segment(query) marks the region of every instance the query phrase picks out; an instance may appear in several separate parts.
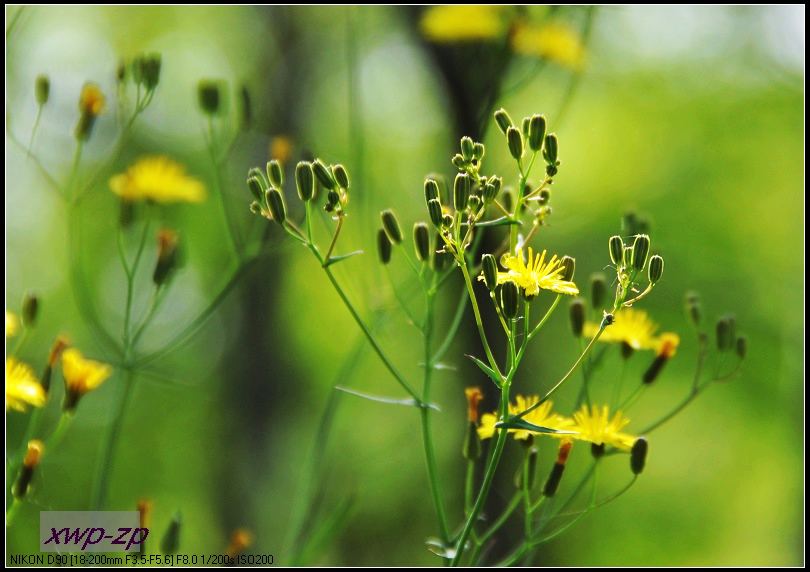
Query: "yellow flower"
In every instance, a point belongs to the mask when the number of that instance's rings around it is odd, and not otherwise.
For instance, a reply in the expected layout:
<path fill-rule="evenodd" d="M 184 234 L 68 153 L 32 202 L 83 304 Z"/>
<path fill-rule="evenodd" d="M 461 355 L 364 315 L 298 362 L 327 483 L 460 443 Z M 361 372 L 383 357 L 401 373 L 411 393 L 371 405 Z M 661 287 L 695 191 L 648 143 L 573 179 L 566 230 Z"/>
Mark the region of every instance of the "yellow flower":
<path fill-rule="evenodd" d="M 583 405 L 581 409 L 574 414 L 573 438 L 590 442 L 596 445 L 609 445 L 624 450 L 630 450 L 637 437 L 622 432 L 623 428 L 631 421 L 623 415 L 621 411 L 617 411 L 611 419 L 607 404 L 601 407 Z"/>
<path fill-rule="evenodd" d="M 183 166 L 166 157 L 160 156 L 148 156 L 140 159 L 125 172 L 112 177 L 109 184 L 112 191 L 126 201 L 149 200 L 160 203 L 181 202 L 201 202 L 205 197 L 205 190 L 203 184 L 196 179 L 187 175 Z"/>
<path fill-rule="evenodd" d="M 12 409 L 22 412 L 27 411 L 27 406 L 42 407 L 45 403 L 47 397 L 45 391 L 30 366 L 9 356 L 6 361 L 6 409 Z"/>
<path fill-rule="evenodd" d="M 529 246 L 528 253 L 528 260 L 524 262 L 522 249 L 519 250 L 516 256 L 504 254 L 501 259 L 501 264 L 508 272 L 498 272 L 498 285 L 507 282 L 512 282 L 524 290 L 524 294 L 528 297 L 536 296 L 541 289 L 548 290 L 561 294 L 576 295 L 580 292 L 574 283 L 561 278 L 564 268 L 555 254 L 545 262 L 546 250 L 535 256 L 533 249 Z M 478 280 L 484 280 L 483 273 Z"/>
<path fill-rule="evenodd" d="M 631 308 L 625 308 L 615 313 L 613 323 L 605 329 L 599 339 L 600 342 L 613 343 L 625 343 L 634 350 L 652 350 L 658 353 L 665 352 L 668 357 L 672 357 L 679 344 L 679 335 L 669 332 L 656 336 L 658 325 L 650 319 L 646 312 Z M 599 324 L 587 321 L 583 330 L 583 336 L 592 337 L 599 331 Z"/>
<path fill-rule="evenodd" d="M 69 348 L 62 353 L 62 369 L 67 392 L 79 397 L 84 394 L 97 388 L 111 375 L 112 371 L 110 365 L 84 358 L 80 351 L 74 348 Z"/>
<path fill-rule="evenodd" d="M 99 86 L 94 83 L 86 83 L 83 87 L 80 95 L 79 104 L 79 109 L 82 114 L 95 117 L 101 114 L 105 108 L 105 98 Z"/>
<path fill-rule="evenodd" d="M 420 27 L 423 35 L 429 40 L 436 42 L 454 42 L 492 40 L 501 37 L 506 31 L 506 23 L 501 17 L 503 6 L 469 5 L 445 5 L 431 7 L 426 10 L 421 18 Z"/>
<path fill-rule="evenodd" d="M 270 141 L 269 150 L 270 159 L 275 159 L 284 164 L 288 163 L 293 154 L 294 147 L 291 138 L 284 135 L 277 135 Z"/>
<path fill-rule="evenodd" d="M 543 427 L 564 431 L 572 430 L 573 420 L 552 412 L 553 402 L 547 401 L 523 417 L 524 421 Z M 481 418 L 481 424 L 478 429 L 478 434 L 481 439 L 491 438 L 495 432 L 495 425 L 499 420 L 497 413 L 486 413 Z M 539 396 L 527 396 L 517 395 L 514 404 L 509 404 L 509 415 L 515 415 L 521 413 L 539 401 Z M 524 429 L 509 429 L 508 431 L 513 434 L 515 439 L 526 439 L 531 435 L 546 435 L 558 437 L 570 437 L 566 434 L 535 433 Z"/>
<path fill-rule="evenodd" d="M 585 48 L 578 33 L 569 26 L 561 22 L 555 22 L 540 26 L 520 25 L 516 27 L 511 37 L 512 49 L 517 53 L 544 58 L 575 70 L 580 70 L 583 66 L 585 58 Z"/>
<path fill-rule="evenodd" d="M 6 311 L 6 336 L 7 338 L 15 336 L 19 330 L 20 322 L 19 318 L 12 312 Z"/>

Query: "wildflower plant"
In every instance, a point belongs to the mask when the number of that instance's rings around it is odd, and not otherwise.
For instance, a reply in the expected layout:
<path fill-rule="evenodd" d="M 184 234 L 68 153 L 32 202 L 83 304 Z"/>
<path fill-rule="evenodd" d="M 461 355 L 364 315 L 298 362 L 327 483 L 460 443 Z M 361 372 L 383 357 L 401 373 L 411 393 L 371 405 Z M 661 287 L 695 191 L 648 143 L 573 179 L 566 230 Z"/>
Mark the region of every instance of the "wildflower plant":
<path fill-rule="evenodd" d="M 487 170 L 485 146 L 469 137 L 461 138 L 459 152 L 450 159 L 457 172 L 450 183 L 439 175 L 426 177 L 423 190 L 427 220 L 414 222 L 410 247 L 397 216 L 391 208 L 381 212 L 376 248 L 380 262 L 386 266 L 399 257 L 412 269 L 424 300 L 424 316 L 416 316 L 398 294 L 402 310 L 421 332 L 424 355 L 421 386 L 401 373 L 334 275 L 332 268 L 363 252 L 342 252 L 339 238 L 351 212 L 351 197 L 356 191 L 344 165 L 319 159 L 298 162 L 293 179 L 297 197 L 303 204 L 303 222 L 293 220 L 285 184 L 278 164 L 270 161 L 265 169 L 253 168 L 248 175 L 251 212 L 280 227 L 290 239 L 304 247 L 316 261 L 395 382 L 407 395 L 406 399 L 373 395 L 342 387 L 336 388 L 373 401 L 415 407 L 420 417 L 430 496 L 437 518 L 435 535 L 427 539 L 427 547 L 450 565 L 487 563 L 487 550 L 499 530 L 519 508 L 523 512 L 524 535 L 500 564 L 516 564 L 530 559 L 538 546 L 560 534 L 588 513 L 626 493 L 644 469 L 649 448 L 648 435 L 679 412 L 712 383 L 736 375 L 747 344 L 736 336 L 732 317 L 718 324 L 718 350 L 726 353 L 739 346 L 737 365 L 730 371 L 706 376 L 703 366 L 709 352 L 706 333 L 700 328 L 700 299 L 690 294 L 687 309 L 700 345 L 692 391 L 659 420 L 640 430 L 633 426 L 627 412 L 675 354 L 681 338 L 672 332 L 658 334 L 658 327 L 638 305 L 650 295 L 663 277 L 664 259 L 654 252 L 646 221 L 627 216 L 633 226 L 624 234 L 608 238 L 606 254 L 613 277 L 613 297 L 608 296 L 608 279 L 601 271 L 590 278 L 590 305 L 580 295 L 584 289 L 576 281 L 576 260 L 534 246 L 551 214 L 551 189 L 561 165 L 559 141 L 543 115 L 531 115 L 516 124 L 503 108 L 493 115 L 514 164 L 514 188 L 506 185 L 507 176 Z M 438 473 L 431 421 L 438 407 L 431 402 L 433 377 L 457 334 L 466 307 L 471 307 L 483 354 L 466 356 L 494 387 L 499 399 L 493 412 L 479 413 L 485 394 L 476 386 L 466 387 L 467 417 L 462 456 L 466 464 L 462 507 L 455 518 L 448 508 L 445 490 L 449 483 Z M 522 374 L 524 357 L 538 345 L 536 338 L 565 297 L 569 299 L 572 331 L 582 341 L 580 354 L 559 380 L 540 380 Z M 616 379 L 611 403 L 595 401 L 589 384 L 604 361 L 605 351 L 618 343 L 626 360 L 635 352 L 652 351 L 655 357 L 635 389 L 626 396 Z M 484 517 L 483 512 L 510 436 L 525 446 L 515 494 L 501 515 Z M 632 473 L 628 485 L 602 496 L 596 480 L 600 464 L 624 454 Z M 464 290 L 447 331 L 438 332 L 435 316 L 437 294 L 451 282 L 452 275 L 460 275 Z M 555 408 L 551 398 L 563 387 L 574 383 L 574 373 L 581 368 L 583 374 L 575 406 L 566 412 Z M 567 459 L 585 443 L 593 460 L 576 485 L 565 472 Z M 537 458 L 548 447 L 557 461 L 541 486 L 536 476 Z M 328 214 L 331 235 L 322 240 L 313 230 L 320 211 Z M 485 293 L 497 321 L 485 324 L 478 293 Z M 513 386 L 520 377 L 536 394 L 513 395 Z M 492 252 L 479 251 L 486 233 L 501 245 Z M 590 483 L 590 499 L 580 509 L 570 511 Z M 503 339 L 507 355 L 496 357 L 493 334 Z M 568 497 L 563 503 L 556 500 L 563 490 Z"/>

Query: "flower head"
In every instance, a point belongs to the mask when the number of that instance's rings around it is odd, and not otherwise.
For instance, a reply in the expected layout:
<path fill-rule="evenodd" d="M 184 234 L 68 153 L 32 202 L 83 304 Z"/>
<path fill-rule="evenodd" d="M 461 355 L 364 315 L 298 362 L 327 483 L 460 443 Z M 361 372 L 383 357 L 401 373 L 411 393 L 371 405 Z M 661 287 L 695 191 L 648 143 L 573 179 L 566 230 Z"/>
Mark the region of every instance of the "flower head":
<path fill-rule="evenodd" d="M 16 335 L 19 329 L 20 325 L 20 321 L 17 315 L 11 312 L 6 311 L 6 338 L 12 337 Z"/>
<path fill-rule="evenodd" d="M 468 420 L 470 423 L 477 424 L 479 419 L 479 404 L 483 397 L 483 393 L 479 387 L 467 387 L 465 390 L 465 395 L 467 399 L 468 407 Z"/>
<path fill-rule="evenodd" d="M 80 351 L 74 348 L 69 348 L 62 353 L 62 370 L 66 388 L 66 394 L 65 409 L 69 411 L 75 408 L 79 398 L 85 394 L 98 388 L 112 373 L 111 367 L 106 364 L 85 358 Z"/>
<path fill-rule="evenodd" d="M 94 83 L 86 83 L 81 90 L 79 101 L 79 109 L 82 114 L 95 117 L 99 115 L 104 111 L 106 102 L 104 95 L 99 86 Z"/>
<path fill-rule="evenodd" d="M 9 356 L 6 360 L 6 409 L 12 409 L 22 412 L 27 411 L 27 406 L 42 407 L 45 403 L 47 398 L 46 393 L 30 366 Z"/>
<path fill-rule="evenodd" d="M 583 405 L 581 409 L 574 414 L 573 438 L 590 442 L 595 445 L 610 445 L 623 450 L 630 450 L 637 437 L 621 432 L 631 421 L 618 410 L 611 419 L 607 404 L 601 407 Z"/>
<path fill-rule="evenodd" d="M 609 343 L 623 343 L 635 350 L 652 350 L 658 353 L 665 352 L 669 358 L 674 355 L 680 340 L 678 334 L 667 332 L 657 336 L 658 325 L 644 311 L 630 308 L 624 308 L 614 314 L 613 323 L 602 332 L 599 341 Z M 593 322 L 589 322 L 584 325 L 583 336 L 592 337 L 598 332 L 600 325 Z"/>
<path fill-rule="evenodd" d="M 573 422 L 572 420 L 556 413 L 552 412 L 553 405 L 552 401 L 547 401 L 524 416 L 523 420 L 538 426 L 564 431 L 572 430 Z M 495 426 L 499 419 L 497 413 L 486 413 L 481 418 L 481 424 L 478 429 L 479 438 L 484 439 L 492 437 L 495 431 Z M 527 396 L 517 395 L 514 404 L 509 405 L 509 415 L 517 415 L 539 402 L 539 396 Z M 536 433 L 523 429 L 511 429 L 507 430 L 513 434 L 515 439 L 524 440 Z M 558 435 L 565 438 L 571 436 L 566 433 Z M 558 436 L 551 433 L 542 433 L 541 435 Z"/>
<path fill-rule="evenodd" d="M 148 200 L 160 203 L 181 202 L 201 202 L 205 197 L 205 190 L 203 184 L 198 180 L 187 175 L 183 166 L 164 156 L 148 156 L 140 159 L 125 172 L 112 177 L 109 183 L 112 191 L 126 201 Z"/>
<path fill-rule="evenodd" d="M 546 261 L 546 251 L 535 255 L 533 249 L 529 247 L 527 260 L 524 261 L 523 252 L 520 248 L 516 255 L 504 254 L 501 258 L 501 265 L 508 271 L 499 273 L 497 278 L 498 284 L 512 282 L 524 291 L 524 295 L 528 297 L 536 296 L 542 288 L 559 294 L 576 295 L 580 292 L 575 284 L 562 278 L 565 268 L 556 254 Z M 484 280 L 483 274 L 478 280 Z"/>
<path fill-rule="evenodd" d="M 516 26 L 511 38 L 512 49 L 517 53 L 544 58 L 575 70 L 582 69 L 585 57 L 585 48 L 579 34 L 569 26 L 561 22 L 555 22 L 537 26 L 523 24 Z"/>
<path fill-rule="evenodd" d="M 506 26 L 501 14 L 503 6 L 470 5 L 445 5 L 431 7 L 425 10 L 420 23 L 420 28 L 424 36 L 429 40 L 436 42 L 444 42 L 485 41 L 497 39 L 506 32 Z"/>

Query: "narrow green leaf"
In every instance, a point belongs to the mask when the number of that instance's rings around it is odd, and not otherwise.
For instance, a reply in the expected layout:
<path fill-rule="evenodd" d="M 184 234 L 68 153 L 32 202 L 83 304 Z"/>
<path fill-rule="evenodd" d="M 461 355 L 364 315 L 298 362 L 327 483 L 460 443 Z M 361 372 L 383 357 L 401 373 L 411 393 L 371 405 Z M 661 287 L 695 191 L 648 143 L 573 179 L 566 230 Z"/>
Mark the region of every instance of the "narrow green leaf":
<path fill-rule="evenodd" d="M 358 250 L 346 254 L 330 256 L 330 257 L 323 266 L 327 267 L 344 260 L 364 253 L 364 250 Z"/>
<path fill-rule="evenodd" d="M 496 219 L 489 220 L 475 223 L 475 227 L 494 227 L 508 225 L 522 225 L 521 221 L 512 219 L 509 217 L 503 216 Z"/>
<path fill-rule="evenodd" d="M 370 394 L 341 386 L 335 386 L 335 389 L 349 394 L 369 400 L 382 403 L 415 407 L 419 408 L 419 403 L 412 398 L 394 398 Z M 426 406 L 439 412 L 441 410 L 436 404 L 428 403 Z"/>
<path fill-rule="evenodd" d="M 538 433 L 553 434 L 577 434 L 573 431 L 564 431 L 536 425 L 526 421 L 522 418 L 511 417 L 505 421 L 497 422 L 495 425 L 496 428 L 501 428 L 526 430 Z"/>
<path fill-rule="evenodd" d="M 501 386 L 501 380 L 500 375 L 487 365 L 479 359 L 469 354 L 465 354 L 467 358 L 471 360 L 493 381 L 498 388 L 502 387 Z"/>

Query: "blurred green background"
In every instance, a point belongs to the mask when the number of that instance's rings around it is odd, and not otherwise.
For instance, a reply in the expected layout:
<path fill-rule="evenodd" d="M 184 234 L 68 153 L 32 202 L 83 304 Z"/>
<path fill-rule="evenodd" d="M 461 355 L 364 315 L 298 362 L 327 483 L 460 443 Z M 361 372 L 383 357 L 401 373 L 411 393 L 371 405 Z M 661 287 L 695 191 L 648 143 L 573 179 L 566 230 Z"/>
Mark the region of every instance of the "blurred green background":
<path fill-rule="evenodd" d="M 563 164 L 554 184 L 553 216 L 535 243 L 576 257 L 579 282 L 608 263 L 606 243 L 626 209 L 636 209 L 652 218 L 653 247 L 666 256 L 666 277 L 645 306 L 665 329 L 682 333 L 683 345 L 663 376 L 631 413 L 631 431 L 664 413 L 688 391 L 696 351 L 681 307 L 684 290 L 700 290 L 708 323 L 730 310 L 751 342 L 742 376 L 713 388 L 653 436 L 649 466 L 636 486 L 620 500 L 592 514 L 539 552 L 536 562 L 548 565 L 800 565 L 803 560 L 803 257 L 804 7 L 631 7 L 596 9 L 590 29 L 587 62 L 581 77 L 549 64 L 518 90 L 504 89 L 496 101 L 516 117 L 542 111 L 559 137 Z M 459 134 L 451 96 L 408 8 L 135 7 L 81 8 L 7 7 L 6 123 L 18 140 L 27 141 L 35 117 L 34 78 L 48 73 L 53 91 L 39 128 L 33 153 L 61 181 L 70 170 L 77 95 L 84 81 L 96 81 L 108 95 L 109 112 L 102 115 L 84 156 L 83 175 L 102 165 L 115 141 L 115 70 L 119 60 L 145 52 L 162 53 L 163 68 L 157 93 L 112 172 L 119 172 L 144 152 L 169 154 L 212 187 L 195 88 L 201 78 L 224 80 L 230 85 L 232 113 L 239 85 L 252 93 L 254 121 L 237 139 L 223 178 L 229 214 L 243 232 L 251 222 L 244 180 L 248 167 L 266 162 L 269 144 L 280 135 L 292 140 L 294 162 L 309 153 L 348 165 L 356 189 L 341 252 L 365 247 L 367 254 L 337 266 L 336 274 L 365 316 L 384 311 L 379 338 L 408 376 L 417 378 L 420 353 L 414 330 L 395 306 L 388 280 L 373 255 L 379 210 L 394 207 L 405 227 L 425 217 L 421 182 L 429 171 L 449 173 Z M 126 417 L 112 475 L 109 506 L 128 510 L 142 497 L 154 500 L 153 528 L 159 536 L 177 510 L 184 514 L 182 552 L 222 552 L 233 529 L 247 526 L 257 538 L 250 551 L 284 561 L 293 505 L 314 440 L 324 445 L 316 515 L 304 524 L 310 529 L 339 507 L 350 507 L 338 535 L 307 557 L 310 564 L 438 564 L 423 544 L 435 531 L 415 411 L 341 395 L 329 430 L 319 432 L 319 421 L 336 383 L 384 395 L 400 395 L 310 256 L 273 231 L 264 255 L 194 339 L 151 367 L 157 376 L 140 376 Z M 77 311 L 67 278 L 69 261 L 63 205 L 6 134 L 6 308 L 18 311 L 23 292 L 34 291 L 42 298 L 42 318 L 20 357 L 39 368 L 56 333 L 65 332 L 90 357 L 107 358 Z M 170 207 L 164 217 L 181 232 L 188 259 L 145 343 L 158 349 L 219 290 L 233 264 L 213 194 L 203 206 Z M 35 500 L 39 507 L 82 510 L 88 501 L 100 433 L 109 421 L 119 375 L 85 398 L 68 437 L 43 463 Z M 438 373 L 433 397 L 443 410 L 433 421 L 440 468 L 453 522 L 459 518 L 463 477 L 464 386 L 487 383 L 461 356 L 479 350 L 470 319 L 446 361 L 458 369 Z M 102 179 L 82 210 L 82 263 L 104 322 L 118 332 L 125 293 L 115 251 L 118 205 Z M 515 391 L 535 394 L 561 374 L 579 350 L 561 310 L 538 341 Z M 38 506 L 28 505 L 8 534 L 8 551 L 35 551 Z M 490 121 L 484 134 L 489 170 L 510 175 L 506 145 Z M 509 495 L 519 447 L 510 444 L 493 503 Z M 508 87 L 527 75 L 535 63 L 513 58 L 499 72 Z M 7 414 L 7 454 L 19 448 L 26 417 Z M 391 270 L 404 291 L 413 285 L 405 263 L 395 257 Z M 441 323 L 448 321 L 460 285 L 453 282 L 442 301 Z M 627 480 L 624 460 L 605 479 L 606 493 Z M 359 362 L 347 380 L 341 378 L 341 366 L 359 349 Z M 581 27 L 584 7 L 559 14 Z M 618 357 L 601 375 L 605 383 L 618 372 Z M 480 59 L 470 57 L 457 63 L 475 71 Z M 561 411 L 571 406 L 573 394 L 557 399 Z M 141 312 L 149 299 L 145 288 L 135 303 Z M 51 403 L 46 421 L 55 421 L 59 403 Z M 554 451 L 549 445 L 540 452 L 550 464 Z M 585 447 L 574 452 L 585 463 Z"/>

